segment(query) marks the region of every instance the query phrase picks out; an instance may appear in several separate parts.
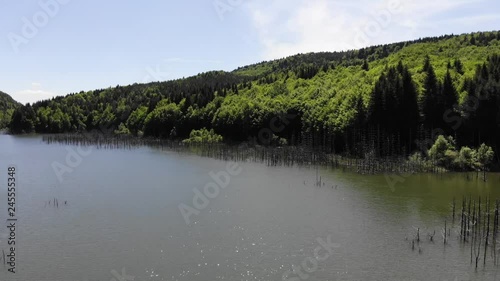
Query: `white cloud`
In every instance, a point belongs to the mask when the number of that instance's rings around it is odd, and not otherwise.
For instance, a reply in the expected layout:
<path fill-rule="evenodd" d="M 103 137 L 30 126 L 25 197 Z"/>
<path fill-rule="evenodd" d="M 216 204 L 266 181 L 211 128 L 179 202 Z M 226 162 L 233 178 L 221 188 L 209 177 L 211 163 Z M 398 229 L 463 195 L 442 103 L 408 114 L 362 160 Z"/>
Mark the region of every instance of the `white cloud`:
<path fill-rule="evenodd" d="M 437 31 L 450 32 L 441 28 L 438 21 L 434 19 L 443 14 L 472 4 L 476 5 L 487 0 L 423 0 L 419 1 L 409 0 L 361 0 L 357 1 L 347 0 L 332 1 L 326 0 L 254 0 L 244 7 L 248 12 L 263 50 L 263 59 L 274 59 L 300 53 L 324 51 L 337 51 L 349 49 L 355 49 L 367 46 L 413 39 L 433 34 Z M 498 19 L 495 17 L 488 17 L 491 22 Z"/>
<path fill-rule="evenodd" d="M 15 100 L 23 104 L 29 103 L 33 103 L 42 100 L 49 99 L 58 95 L 54 93 L 43 89 L 42 90 L 42 86 L 40 83 L 34 82 L 32 83 L 31 84 L 31 89 L 22 90 L 15 93 L 12 96 Z"/>

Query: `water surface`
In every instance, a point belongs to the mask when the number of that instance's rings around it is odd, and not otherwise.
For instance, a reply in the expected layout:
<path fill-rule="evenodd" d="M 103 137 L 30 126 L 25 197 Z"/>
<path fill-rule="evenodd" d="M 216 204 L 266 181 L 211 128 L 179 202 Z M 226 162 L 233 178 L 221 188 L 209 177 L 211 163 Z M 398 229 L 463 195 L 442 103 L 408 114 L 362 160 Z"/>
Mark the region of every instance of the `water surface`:
<path fill-rule="evenodd" d="M 500 197 L 498 174 L 489 174 L 487 183 L 476 179 L 469 180 L 462 174 L 438 175 L 417 175 L 406 177 L 391 188 L 385 175 L 369 176 L 323 168 L 271 167 L 257 163 L 238 163 L 242 173 L 230 177 L 230 183 L 198 214 L 190 217 L 191 223 L 187 225 L 179 209 L 179 203 L 193 206 L 194 188 L 201 190 L 213 180 L 208 173 L 226 171 L 228 162 L 144 147 L 131 150 L 109 150 L 92 148 L 70 172 L 65 173 L 60 181 L 53 167 L 55 162 L 67 166 L 66 159 L 71 151 L 78 151 L 78 147 L 43 143 L 40 137 L 17 137 L 2 135 L 0 139 L 0 220 L 7 220 L 6 183 L 7 166 L 13 164 L 18 170 L 17 218 L 17 274 L 12 274 L 0 265 L 0 280 L 44 281 L 119 280 L 114 274 L 124 272 L 138 280 L 282 280 L 283 274 L 294 265 L 300 266 L 305 259 L 313 257 L 320 239 L 338 244 L 326 260 L 319 261 L 310 273 L 302 271 L 302 278 L 309 280 L 495 280 L 499 278 L 498 269 L 490 259 L 476 271 L 470 263 L 470 248 L 458 242 L 458 232 L 453 231 L 448 245 L 444 246 L 440 233 L 446 219 L 451 224 L 451 202 L 464 196 Z M 421 228 L 422 241 L 416 250 L 412 250 L 410 241 L 416 233 L 416 228 Z M 7 250 L 7 226 L 0 228 L 0 248 Z M 426 236 L 434 231 L 438 232 L 433 243 Z M 317 173 L 321 176 L 324 184 L 315 185 Z M 54 197 L 58 200 L 58 207 L 53 206 Z"/>

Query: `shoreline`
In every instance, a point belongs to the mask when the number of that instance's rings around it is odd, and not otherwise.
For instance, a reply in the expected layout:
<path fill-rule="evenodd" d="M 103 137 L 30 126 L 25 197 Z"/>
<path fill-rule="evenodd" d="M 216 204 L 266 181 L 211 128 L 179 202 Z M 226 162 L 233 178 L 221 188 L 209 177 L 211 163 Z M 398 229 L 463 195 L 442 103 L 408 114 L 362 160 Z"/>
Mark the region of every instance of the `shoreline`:
<path fill-rule="evenodd" d="M 49 144 L 54 143 L 73 145 L 93 145 L 105 149 L 131 149 L 142 146 L 154 147 L 163 150 L 192 153 L 199 156 L 225 160 L 250 161 L 264 163 L 270 166 L 301 166 L 312 167 L 321 166 L 345 169 L 361 174 L 371 175 L 382 174 L 393 174 L 400 175 L 426 173 L 431 174 L 442 174 L 447 173 L 468 174 L 472 173 L 483 174 L 500 172 L 497 165 L 486 171 L 478 170 L 454 170 L 439 166 L 428 160 L 413 161 L 403 156 L 396 156 L 384 158 L 358 158 L 347 155 L 340 155 L 321 147 L 293 146 L 265 146 L 250 142 L 232 143 L 206 143 L 186 144 L 181 141 L 156 138 L 144 138 L 127 135 L 108 135 L 91 133 L 87 134 L 73 133 L 69 134 L 29 134 L 35 136 L 41 137 L 44 142 Z"/>

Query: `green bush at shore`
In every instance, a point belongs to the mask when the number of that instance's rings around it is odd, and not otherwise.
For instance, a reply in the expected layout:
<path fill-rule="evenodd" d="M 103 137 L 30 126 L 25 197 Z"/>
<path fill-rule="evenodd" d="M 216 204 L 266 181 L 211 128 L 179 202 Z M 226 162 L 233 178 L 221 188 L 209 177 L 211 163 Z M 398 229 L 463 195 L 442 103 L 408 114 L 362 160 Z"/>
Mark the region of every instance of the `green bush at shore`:
<path fill-rule="evenodd" d="M 213 129 L 209 130 L 208 131 L 205 127 L 203 129 L 191 131 L 189 139 L 187 139 L 183 140 L 183 143 L 190 144 L 205 144 L 216 143 L 220 143 L 224 140 L 222 136 L 215 133 Z"/>
<path fill-rule="evenodd" d="M 428 154 L 429 160 L 433 161 L 437 165 L 448 169 L 465 171 L 478 170 L 486 170 L 492 162 L 495 154 L 492 148 L 484 144 L 482 144 L 479 148 L 475 149 L 465 146 L 461 147 L 458 151 L 455 140 L 451 136 L 447 137 L 440 135 L 436 140 L 433 146 L 429 149 Z"/>

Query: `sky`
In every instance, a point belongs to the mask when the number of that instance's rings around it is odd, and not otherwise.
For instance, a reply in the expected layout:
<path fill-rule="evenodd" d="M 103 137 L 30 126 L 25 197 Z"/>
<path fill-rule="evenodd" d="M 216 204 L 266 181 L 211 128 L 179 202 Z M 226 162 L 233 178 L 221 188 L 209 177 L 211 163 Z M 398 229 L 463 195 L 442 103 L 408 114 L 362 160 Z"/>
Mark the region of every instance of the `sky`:
<path fill-rule="evenodd" d="M 0 90 L 9 94 L 19 102 L 26 103 L 78 92 L 130 84 L 181 78 L 212 70 L 231 71 L 241 66 L 302 53 L 322 51 L 338 51 L 439 35 L 498 30 L 500 19 L 500 3 L 496 0 L 253 0 L 183 0 L 179 1 L 159 0 L 129 1 L 115 0 L 0 0 Z"/>

